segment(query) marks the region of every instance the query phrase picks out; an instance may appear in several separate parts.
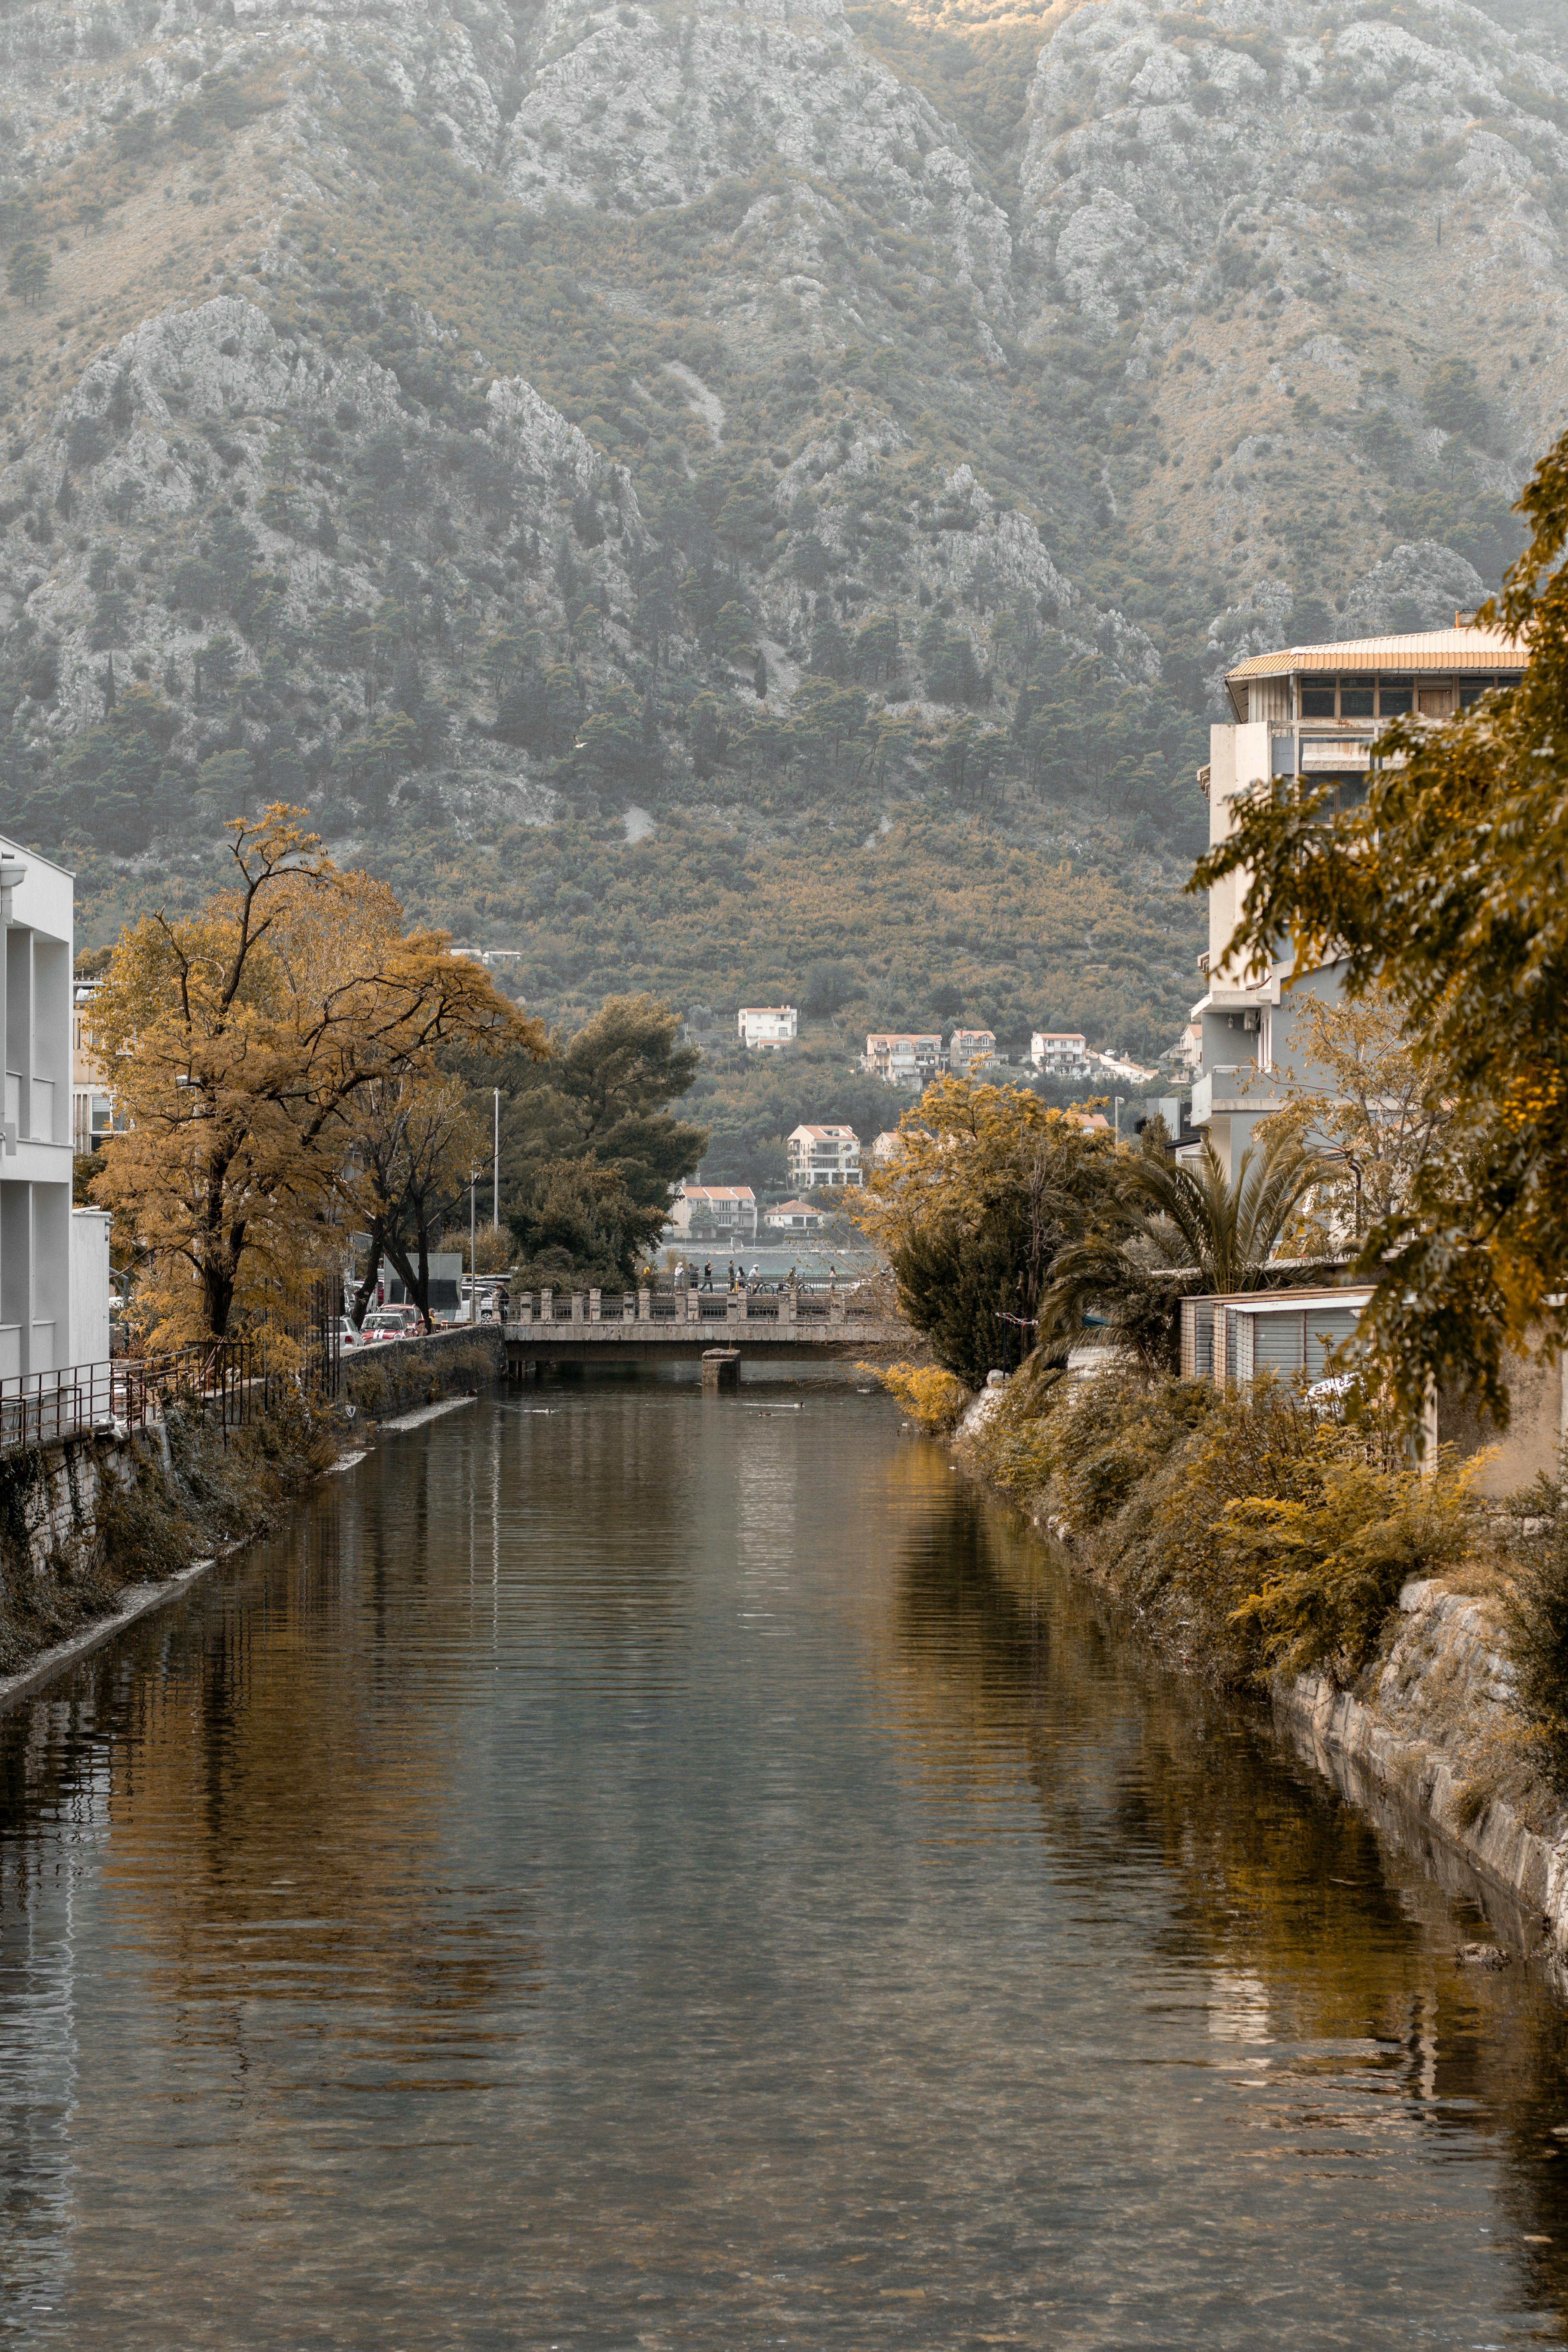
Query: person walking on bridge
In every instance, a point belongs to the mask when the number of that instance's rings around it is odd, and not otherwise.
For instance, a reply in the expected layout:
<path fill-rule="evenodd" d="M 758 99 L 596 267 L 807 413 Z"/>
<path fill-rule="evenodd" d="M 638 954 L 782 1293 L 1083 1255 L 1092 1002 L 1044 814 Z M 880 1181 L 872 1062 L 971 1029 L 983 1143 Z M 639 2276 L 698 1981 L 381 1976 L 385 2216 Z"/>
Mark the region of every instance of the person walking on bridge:
<path fill-rule="evenodd" d="M 702 1271 L 701 1290 L 711 1293 L 714 1289 L 712 1262 L 705 1259 Z"/>

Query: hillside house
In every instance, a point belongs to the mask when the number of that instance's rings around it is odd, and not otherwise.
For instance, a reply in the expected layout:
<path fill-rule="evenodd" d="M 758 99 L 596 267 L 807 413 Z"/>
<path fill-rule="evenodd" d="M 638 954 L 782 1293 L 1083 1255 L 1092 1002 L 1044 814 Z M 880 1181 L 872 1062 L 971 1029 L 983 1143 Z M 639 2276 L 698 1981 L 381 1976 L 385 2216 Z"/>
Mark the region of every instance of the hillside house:
<path fill-rule="evenodd" d="M 740 1008 L 738 1014 L 738 1031 L 742 1045 L 749 1050 L 778 1050 L 796 1041 L 798 1018 L 797 1010 L 791 1005 Z"/>
<path fill-rule="evenodd" d="M 112 1096 L 106 1084 L 107 1075 L 94 1049 L 90 1026 L 90 1007 L 102 983 L 99 978 L 89 978 L 72 982 L 71 1125 L 72 1148 L 76 1154 L 86 1157 L 100 1150 L 106 1136 L 123 1130 L 124 1118 L 116 1115 Z"/>
<path fill-rule="evenodd" d="M 984 1029 L 954 1031 L 949 1043 L 949 1066 L 954 1076 L 965 1076 L 996 1058 L 996 1040 L 994 1033 Z"/>
<path fill-rule="evenodd" d="M 785 1139 L 791 1184 L 804 1192 L 818 1187 L 860 1186 L 862 1179 L 860 1143 L 853 1129 L 847 1126 L 800 1124 Z"/>
<path fill-rule="evenodd" d="M 708 1186 L 684 1182 L 677 1188 L 668 1225 L 682 1241 L 734 1244 L 756 1241 L 759 1220 L 758 1203 L 752 1188 L 745 1186 Z"/>
<path fill-rule="evenodd" d="M 893 1085 L 921 1087 L 936 1076 L 941 1058 L 942 1042 L 939 1033 L 868 1033 L 862 1067 Z"/>
<path fill-rule="evenodd" d="M 1030 1059 L 1040 1075 L 1062 1081 L 1078 1082 L 1089 1076 L 1089 1051 L 1084 1033 L 1035 1032 L 1031 1037 Z"/>
<path fill-rule="evenodd" d="M 804 1200 L 792 1198 L 763 1212 L 763 1226 L 773 1232 L 804 1234 L 819 1231 L 826 1224 L 828 1212 Z"/>

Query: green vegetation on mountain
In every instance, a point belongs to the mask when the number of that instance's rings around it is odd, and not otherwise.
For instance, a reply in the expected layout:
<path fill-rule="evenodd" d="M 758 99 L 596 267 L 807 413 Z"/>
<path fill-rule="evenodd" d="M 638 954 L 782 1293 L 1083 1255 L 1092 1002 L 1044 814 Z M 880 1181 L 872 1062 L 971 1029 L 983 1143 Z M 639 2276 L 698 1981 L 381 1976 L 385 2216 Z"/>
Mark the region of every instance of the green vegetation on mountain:
<path fill-rule="evenodd" d="M 1176 887 L 1204 833 L 1194 785 L 1216 671 L 1258 641 L 1427 624 L 1478 598 L 1513 544 L 1507 505 L 1550 403 L 1556 344 L 1518 323 L 1558 299 L 1556 263 L 1526 256 L 1531 206 L 1555 220 L 1568 183 L 1567 84 L 1552 60 L 1460 11 L 1177 13 L 814 5 L 795 16 L 547 5 L 219 21 L 178 0 L 153 26 L 97 16 L 78 56 L 0 52 L 0 90 L 21 130 L 0 200 L 12 298 L 0 314 L 0 773 L 9 829 L 79 869 L 90 937 L 154 900 L 202 895 L 225 817 L 285 796 L 395 885 L 414 914 L 524 953 L 523 988 L 553 1018 L 622 987 L 730 1006 L 833 954 L 855 964 L 857 1017 L 917 1016 L 944 983 L 1000 1029 L 1070 1024 L 1145 1054 L 1167 1045 L 1189 996 L 1197 925 Z M 1442 230 L 1466 302 L 1439 309 L 1426 241 Z M 45 138 L 46 106 L 69 82 L 72 131 Z"/>

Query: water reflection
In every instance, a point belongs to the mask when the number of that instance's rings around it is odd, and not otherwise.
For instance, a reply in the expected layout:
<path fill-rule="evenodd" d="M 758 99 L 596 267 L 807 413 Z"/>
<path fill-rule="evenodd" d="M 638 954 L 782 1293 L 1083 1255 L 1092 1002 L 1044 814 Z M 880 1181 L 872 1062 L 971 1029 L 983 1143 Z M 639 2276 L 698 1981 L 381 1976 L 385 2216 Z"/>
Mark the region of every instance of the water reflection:
<path fill-rule="evenodd" d="M 881 1401 L 792 1389 L 793 1414 L 644 1379 L 482 1404 L 401 1440 L 321 1496 L 296 1530 L 0 1722 L 0 2124 L 7 2226 L 0 2243 L 0 2331 L 19 2343 L 90 2347 L 864 2345 L 1461 2345 L 1563 2340 L 1564 2014 L 1531 1974 L 1461 1975 L 1451 1950 L 1474 1922 L 1274 1740 L 1143 1660 L 1010 1519 L 977 1506 L 938 1450 L 902 1439 Z"/>

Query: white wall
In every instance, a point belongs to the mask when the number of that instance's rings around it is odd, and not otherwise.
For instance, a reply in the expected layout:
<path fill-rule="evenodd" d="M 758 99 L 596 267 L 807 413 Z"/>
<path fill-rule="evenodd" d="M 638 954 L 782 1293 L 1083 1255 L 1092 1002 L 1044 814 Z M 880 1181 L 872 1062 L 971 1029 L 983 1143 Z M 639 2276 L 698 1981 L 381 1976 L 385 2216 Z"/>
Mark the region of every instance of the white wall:
<path fill-rule="evenodd" d="M 71 971 L 73 957 L 72 877 L 50 862 L 0 839 L 0 859 L 26 868 L 22 879 L 2 897 L 6 930 L 0 960 L 0 1035 L 5 1045 L 5 1139 L 0 1150 L 0 1377 L 48 1372 L 76 1360 L 71 1351 Z"/>
<path fill-rule="evenodd" d="M 110 1246 L 110 1217 L 108 1210 L 74 1208 L 69 1218 L 69 1344 L 67 1360 L 75 1366 L 106 1360 L 110 1353 L 110 1305 L 111 1291 Z"/>

